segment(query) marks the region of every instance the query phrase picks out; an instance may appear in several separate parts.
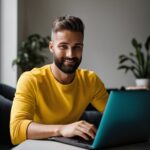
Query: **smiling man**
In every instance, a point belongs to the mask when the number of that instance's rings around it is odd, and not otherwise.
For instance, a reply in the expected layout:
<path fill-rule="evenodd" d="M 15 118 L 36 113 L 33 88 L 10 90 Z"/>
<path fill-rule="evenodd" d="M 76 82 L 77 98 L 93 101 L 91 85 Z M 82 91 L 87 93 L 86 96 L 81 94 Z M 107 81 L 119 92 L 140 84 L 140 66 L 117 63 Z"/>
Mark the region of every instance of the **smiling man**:
<path fill-rule="evenodd" d="M 79 69 L 78 66 L 80 65 L 82 58 L 84 34 L 84 25 L 81 19 L 77 17 L 71 16 L 63 16 L 58 18 L 53 22 L 52 29 L 51 40 L 49 44 L 49 48 L 53 56 L 54 60 L 52 64 L 46 65 L 40 68 L 34 68 L 33 70 L 23 73 L 18 81 L 17 86 L 16 92 L 11 112 L 10 128 L 11 138 L 13 144 L 18 144 L 27 139 L 41 139 L 50 137 L 55 136 L 61 136 L 68 137 L 79 136 L 87 140 L 95 137 L 96 132 L 96 128 L 94 125 L 83 120 L 79 120 L 89 103 L 91 103 L 98 111 L 103 112 L 107 101 L 108 95 L 105 88 L 103 83 L 97 75 L 93 71 L 89 71 L 85 69 Z"/>

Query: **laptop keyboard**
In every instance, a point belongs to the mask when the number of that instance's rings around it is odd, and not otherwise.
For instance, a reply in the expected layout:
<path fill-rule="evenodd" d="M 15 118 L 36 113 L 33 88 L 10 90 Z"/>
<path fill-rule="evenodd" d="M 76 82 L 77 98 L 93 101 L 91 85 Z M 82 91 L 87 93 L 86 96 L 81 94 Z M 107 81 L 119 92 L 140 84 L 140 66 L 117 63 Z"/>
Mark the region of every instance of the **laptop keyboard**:
<path fill-rule="evenodd" d="M 72 138 L 73 140 L 79 143 L 87 144 L 92 145 L 93 141 L 92 139 L 90 140 L 85 140 L 82 138 L 78 137 L 76 138 Z"/>
<path fill-rule="evenodd" d="M 84 138 L 76 137 L 69 138 L 63 137 L 53 137 L 48 139 L 55 140 L 60 142 L 67 143 L 72 145 L 76 144 L 74 145 L 79 144 L 92 145 L 93 141 L 92 139 L 87 141 L 87 140 L 82 139 Z"/>

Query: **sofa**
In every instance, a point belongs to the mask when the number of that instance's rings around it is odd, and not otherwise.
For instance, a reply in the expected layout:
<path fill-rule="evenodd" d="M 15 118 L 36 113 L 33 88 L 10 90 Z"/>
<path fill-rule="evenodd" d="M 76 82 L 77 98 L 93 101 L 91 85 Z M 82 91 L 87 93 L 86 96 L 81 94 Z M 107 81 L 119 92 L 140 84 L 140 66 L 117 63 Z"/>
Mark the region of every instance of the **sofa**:
<path fill-rule="evenodd" d="M 12 87 L 4 84 L 0 83 L 0 150 L 7 150 L 13 147 L 13 145 L 11 144 L 9 128 L 10 113 L 12 102 L 14 96 L 15 90 L 16 89 Z"/>

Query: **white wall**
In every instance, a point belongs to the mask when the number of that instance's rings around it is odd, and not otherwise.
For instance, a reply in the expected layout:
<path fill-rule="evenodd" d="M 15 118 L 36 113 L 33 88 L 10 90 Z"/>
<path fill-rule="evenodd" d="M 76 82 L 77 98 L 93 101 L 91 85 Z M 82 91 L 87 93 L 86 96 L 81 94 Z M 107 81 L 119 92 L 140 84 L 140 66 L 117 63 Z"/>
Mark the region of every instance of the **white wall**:
<path fill-rule="evenodd" d="M 0 56 L 1 56 L 1 23 L 0 23 Z M 1 22 L 1 0 L 0 0 L 0 22 Z M 0 59 L 0 81 L 1 81 L 1 59 Z M 1 58 L 1 57 L 0 57 Z"/>
<path fill-rule="evenodd" d="M 1 29 L 0 44 L 0 82 L 10 85 L 15 87 L 16 83 L 16 76 L 17 78 L 16 72 L 16 68 L 12 68 L 12 61 L 15 57 L 16 59 L 17 49 L 17 0 L 1 0 L 1 8 L 0 27 Z"/>
<path fill-rule="evenodd" d="M 117 71 L 118 63 L 118 56 L 123 53 L 127 54 L 129 52 L 133 50 L 130 41 L 134 37 L 141 41 L 145 41 L 146 37 L 150 34 L 150 6 L 150 0 L 27 0 L 23 0 L 18 2 L 20 3 L 19 17 L 21 21 L 19 19 L 19 40 L 25 38 L 28 34 L 35 33 L 39 33 L 45 36 L 46 35 L 50 34 L 52 20 L 58 16 L 66 14 L 74 15 L 80 17 L 84 22 L 86 27 L 85 34 L 85 43 L 83 59 L 81 66 L 95 71 L 101 78 L 104 82 L 107 87 L 121 87 L 122 85 L 127 86 L 135 84 L 133 75 L 129 72 L 126 76 L 123 71 Z"/>

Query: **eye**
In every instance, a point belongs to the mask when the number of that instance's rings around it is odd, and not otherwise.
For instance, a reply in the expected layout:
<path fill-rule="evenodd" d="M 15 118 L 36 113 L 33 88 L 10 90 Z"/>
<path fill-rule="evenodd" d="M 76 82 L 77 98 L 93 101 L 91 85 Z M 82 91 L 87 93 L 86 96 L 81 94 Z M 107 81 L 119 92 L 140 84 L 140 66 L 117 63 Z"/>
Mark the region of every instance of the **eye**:
<path fill-rule="evenodd" d="M 81 45 L 78 45 L 74 46 L 74 49 L 82 49 L 84 47 Z"/>
<path fill-rule="evenodd" d="M 67 45 L 61 45 L 60 44 L 59 49 L 64 50 L 68 48 Z"/>

